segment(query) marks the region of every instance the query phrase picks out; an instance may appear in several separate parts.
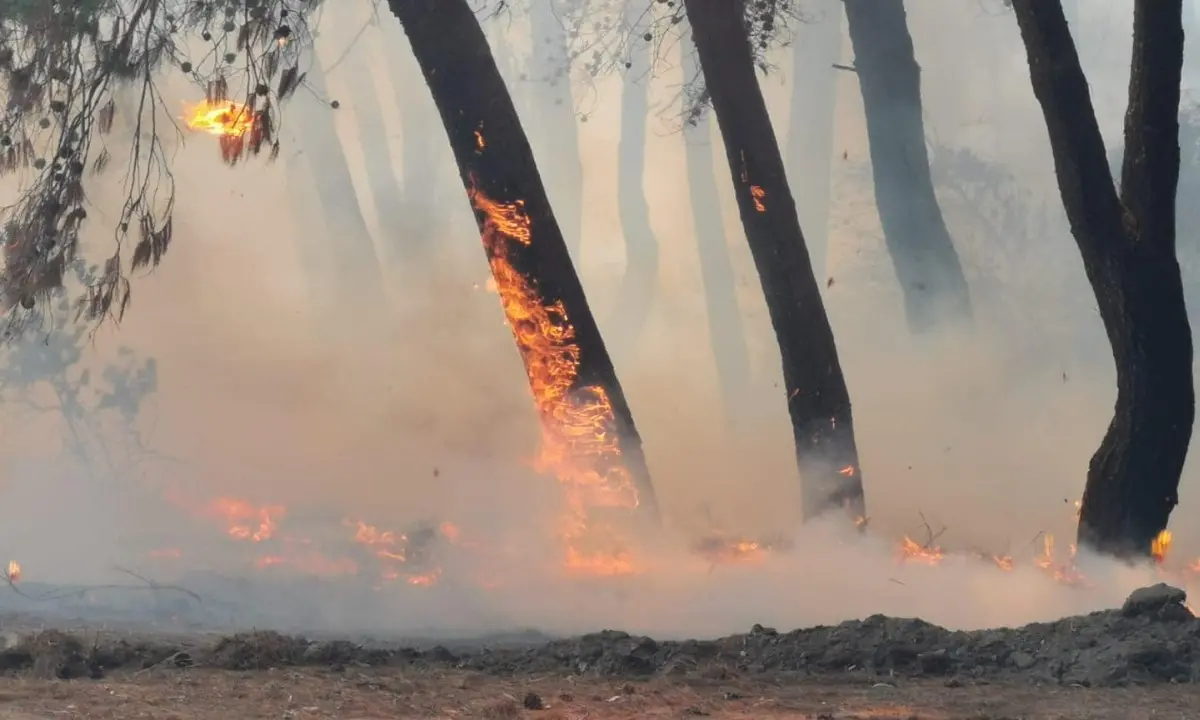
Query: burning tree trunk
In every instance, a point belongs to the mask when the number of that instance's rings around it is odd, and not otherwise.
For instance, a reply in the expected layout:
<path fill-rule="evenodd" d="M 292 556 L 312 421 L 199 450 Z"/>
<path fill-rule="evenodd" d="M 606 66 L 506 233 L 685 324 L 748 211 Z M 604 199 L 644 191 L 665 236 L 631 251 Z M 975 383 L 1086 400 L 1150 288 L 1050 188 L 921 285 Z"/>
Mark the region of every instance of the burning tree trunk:
<path fill-rule="evenodd" d="M 482 31 L 466 0 L 390 0 L 389 5 L 404 27 L 441 117 L 476 217 L 504 310 L 526 367 L 543 426 L 542 469 L 554 472 L 572 494 L 568 498 L 581 517 L 586 507 L 640 507 L 650 518 L 656 514 L 655 500 L 634 422 L 547 197 L 530 146 Z"/>
<path fill-rule="evenodd" d="M 691 209 L 705 299 L 710 341 L 722 396 L 726 421 L 736 423 L 749 390 L 750 363 L 742 318 L 737 301 L 735 276 L 726 240 L 711 146 L 712 130 L 707 114 L 695 113 L 684 126 L 683 133 Z M 684 52 L 684 78 L 688 83 L 701 76 L 694 54 Z"/>
<path fill-rule="evenodd" d="M 530 14 L 533 50 L 530 71 L 535 80 L 534 96 L 539 106 L 535 144 L 538 156 L 542 158 L 558 217 L 564 219 L 560 225 L 569 250 L 577 257 L 582 238 L 583 193 L 582 188 L 583 176 L 575 108 L 571 89 L 570 62 L 567 35 L 555 7 L 555 0 L 537 0 L 530 5 Z"/>
<path fill-rule="evenodd" d="M 970 297 L 963 270 L 934 192 L 923 124 L 919 68 L 907 24 L 903 0 L 843 0 L 866 117 L 876 201 L 884 236 L 904 297 L 908 327 L 915 332 L 928 331 L 944 320 L 970 321 L 971 313 Z"/>
<path fill-rule="evenodd" d="M 1178 116 L 1183 47 L 1181 0 L 1135 0 L 1133 54 L 1124 134 L 1125 142 L 1119 195 L 1113 183 L 1087 83 L 1060 3 L 1044 0 L 1012 0 L 1028 57 L 1033 88 L 1045 116 L 1064 207 L 1113 350 L 1117 373 L 1117 399 L 1111 424 L 1090 464 L 1079 524 L 1079 542 L 1112 554 L 1150 554 L 1153 539 L 1165 528 L 1177 498 L 1177 487 L 1190 440 L 1195 410 L 1192 368 L 1193 345 L 1175 250 L 1175 206 L 1179 167 Z"/>
<path fill-rule="evenodd" d="M 815 275 L 821 281 L 827 274 L 829 208 L 831 203 L 831 164 L 835 127 L 837 70 L 832 66 L 839 61 L 842 47 L 842 0 L 818 0 L 804 4 L 805 14 L 812 17 L 797 28 L 797 37 L 793 39 L 792 82 L 792 98 L 787 139 L 788 171 L 797 183 L 797 203 Z"/>
<path fill-rule="evenodd" d="M 864 497 L 853 430 L 850 400 L 836 350 L 834 338 L 813 273 L 778 145 L 755 72 L 755 65 L 744 20 L 743 3 L 726 0 L 684 0 L 708 93 L 722 134 L 742 222 L 762 284 L 770 317 L 780 348 L 785 386 L 804 493 L 804 512 L 809 517 L 841 505 L 858 518 L 864 516 Z"/>
<path fill-rule="evenodd" d="M 651 44 L 639 37 L 631 37 L 630 54 L 626 63 L 621 102 L 621 129 L 618 153 L 618 211 L 626 249 L 626 266 L 619 293 L 613 328 L 619 334 L 613 345 L 623 357 L 633 352 L 645 326 L 657 287 L 659 266 L 659 248 L 650 220 L 650 214 L 644 187 L 649 83 L 652 58 Z M 626 5 L 630 28 L 636 28 L 638 16 L 645 8 L 637 3 L 630 3 Z"/>

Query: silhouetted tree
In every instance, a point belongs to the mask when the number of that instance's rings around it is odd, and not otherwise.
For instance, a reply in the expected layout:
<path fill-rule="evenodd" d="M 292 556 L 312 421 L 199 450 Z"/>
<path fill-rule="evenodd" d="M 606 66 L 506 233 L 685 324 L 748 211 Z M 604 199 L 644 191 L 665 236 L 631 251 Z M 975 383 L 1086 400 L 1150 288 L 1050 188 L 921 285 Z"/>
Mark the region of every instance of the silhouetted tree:
<path fill-rule="evenodd" d="M 737 423 L 749 392 L 750 364 L 744 325 L 737 300 L 736 281 L 725 233 L 713 159 L 712 130 L 707 112 L 694 112 L 688 117 L 683 128 L 686 167 L 692 218 L 703 286 L 710 341 L 720 388 L 726 422 Z M 692 82 L 701 76 L 694 52 L 684 52 L 683 57 L 685 79 Z"/>
<path fill-rule="evenodd" d="M 834 507 L 843 507 L 856 517 L 865 516 L 863 489 L 854 436 L 850 400 L 831 329 L 814 276 L 777 141 L 755 73 L 751 21 L 763 22 L 757 3 L 723 0 L 685 0 L 684 5 L 711 103 L 721 131 L 744 230 L 764 291 L 767 307 L 780 348 L 785 388 L 803 488 L 805 514 L 810 517 Z"/>
<path fill-rule="evenodd" d="M 653 60 L 653 46 L 641 36 L 642 16 L 645 12 L 639 3 L 626 3 L 626 20 L 629 39 L 622 86 L 620 137 L 617 162 L 618 187 L 617 192 L 619 218 L 626 249 L 626 265 L 619 292 L 613 326 L 615 352 L 627 355 L 633 352 L 647 322 L 657 289 L 659 266 L 659 247 L 650 220 L 650 210 L 645 193 L 647 117 L 649 113 L 648 92 Z"/>
<path fill-rule="evenodd" d="M 831 166 L 835 128 L 837 71 L 834 66 L 840 59 L 842 47 L 842 0 L 809 0 L 804 3 L 804 22 L 796 24 L 792 41 L 791 98 L 786 148 L 787 170 L 796 188 L 796 200 L 814 273 L 822 281 L 827 274 L 828 230 L 831 200 Z"/>
<path fill-rule="evenodd" d="M 1178 121 L 1184 37 L 1181 0 L 1135 0 L 1132 66 L 1124 135 L 1125 146 L 1119 191 L 1114 185 L 1087 85 L 1061 3 L 1057 0 L 1011 0 L 1028 56 L 1033 88 L 1046 120 L 1062 200 L 1113 351 L 1117 374 L 1117 398 L 1112 421 L 1090 465 L 1078 529 L 1080 543 L 1112 554 L 1149 554 L 1153 539 L 1166 525 L 1178 498 L 1177 489 L 1191 436 L 1195 407 L 1192 371 L 1193 345 L 1176 254 L 1176 197 L 1180 160 Z"/>
<path fill-rule="evenodd" d="M 923 121 L 920 74 L 907 24 L 903 0 L 843 0 L 865 112 L 876 202 L 886 244 L 902 289 L 909 328 L 915 332 L 929 331 L 943 320 L 970 320 L 971 312 L 970 296 L 964 273 L 933 189 Z"/>
<path fill-rule="evenodd" d="M 564 403 L 585 402 L 600 387 L 611 406 L 612 418 L 597 417 L 605 432 L 619 439 L 622 461 L 632 475 L 645 517 L 655 517 L 657 509 L 637 430 L 544 188 L 531 148 L 482 30 L 467 0 L 389 0 L 389 6 L 404 28 L 438 110 L 451 145 L 465 190 L 472 201 L 489 260 L 511 268 L 531 286 L 543 308 L 550 308 L 555 332 L 565 333 L 579 352 L 554 358 L 524 357 L 533 383 L 543 382 L 541 363 L 566 362 L 574 364 L 574 380 Z M 527 327 L 510 316 L 519 343 L 532 334 L 545 341 L 548 328 Z M 485 205 L 508 210 L 499 217 L 489 215 Z M 498 231 L 510 238 L 504 244 L 494 241 Z"/>

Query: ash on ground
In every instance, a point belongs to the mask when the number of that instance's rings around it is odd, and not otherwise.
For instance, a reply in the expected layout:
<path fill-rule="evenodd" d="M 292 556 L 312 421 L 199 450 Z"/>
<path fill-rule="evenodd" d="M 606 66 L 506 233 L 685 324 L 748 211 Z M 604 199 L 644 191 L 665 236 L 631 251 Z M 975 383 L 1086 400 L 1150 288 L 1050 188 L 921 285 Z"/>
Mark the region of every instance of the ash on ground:
<path fill-rule="evenodd" d="M 1017 628 L 974 631 L 950 631 L 919 620 L 878 617 L 783 633 L 756 625 L 747 633 L 712 640 L 658 641 L 611 630 L 567 639 L 545 639 L 532 633 L 448 642 L 416 641 L 406 644 L 311 639 L 272 632 L 180 636 L 86 631 L 0 632 L 0 672 L 68 678 L 98 678 L 115 671 L 155 668 L 170 672 L 202 667 L 245 671 L 294 666 L 325 667 L 336 673 L 361 665 L 464 670 L 496 675 L 557 674 L 637 679 L 672 675 L 720 680 L 733 676 L 776 676 L 841 675 L 900 682 L 907 678 L 945 678 L 947 686 L 1004 676 L 1022 676 L 1036 682 L 1086 686 L 1196 682 L 1200 677 L 1200 622 L 1186 606 L 1183 590 L 1161 584 L 1135 591 L 1121 608 Z"/>

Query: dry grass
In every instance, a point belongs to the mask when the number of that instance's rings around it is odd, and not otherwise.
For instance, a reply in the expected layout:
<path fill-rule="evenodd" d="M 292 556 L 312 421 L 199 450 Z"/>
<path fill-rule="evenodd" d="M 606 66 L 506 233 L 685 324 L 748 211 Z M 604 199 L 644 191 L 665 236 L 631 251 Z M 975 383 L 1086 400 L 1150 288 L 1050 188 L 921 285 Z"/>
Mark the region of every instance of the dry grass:
<path fill-rule="evenodd" d="M 929 682 L 868 685 L 790 677 L 688 681 L 665 678 L 646 683 L 624 683 L 567 677 L 494 678 L 464 673 L 355 669 L 338 672 L 306 669 L 247 672 L 157 669 L 134 674 L 122 674 L 100 681 L 56 681 L 28 678 L 0 679 L 0 720 L 59 718 L 210 720 L 273 718 L 368 720 L 388 718 L 478 718 L 482 720 L 564 720 L 603 719 L 620 720 L 703 717 L 739 720 L 787 718 L 818 720 L 923 720 L 1036 718 L 1118 720 L 1187 718 L 1200 703 L 1200 688 L 1185 685 L 1101 690 L 1001 683 L 948 687 L 942 682 Z"/>

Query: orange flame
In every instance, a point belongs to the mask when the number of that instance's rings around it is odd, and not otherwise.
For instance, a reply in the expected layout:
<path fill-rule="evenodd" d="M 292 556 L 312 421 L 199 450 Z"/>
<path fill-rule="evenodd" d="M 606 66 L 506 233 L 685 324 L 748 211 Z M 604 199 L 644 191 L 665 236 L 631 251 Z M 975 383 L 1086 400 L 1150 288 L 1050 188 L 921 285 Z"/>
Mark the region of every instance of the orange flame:
<path fill-rule="evenodd" d="M 755 185 L 751 185 L 750 190 L 756 211 L 760 213 L 766 213 L 766 207 L 763 201 L 766 195 L 765 191 L 761 186 Z"/>
<path fill-rule="evenodd" d="M 265 506 L 257 507 L 241 500 L 227 497 L 220 497 L 211 502 L 207 510 L 208 515 L 223 518 L 227 524 L 226 533 L 235 539 L 259 542 L 270 539 L 276 531 L 277 523 L 287 512 L 283 506 Z"/>
<path fill-rule="evenodd" d="M 252 130 L 254 123 L 254 113 L 246 105 L 228 100 L 212 102 L 206 99 L 188 109 L 187 115 L 184 119 L 189 129 L 217 136 L 241 137 Z"/>
<path fill-rule="evenodd" d="M 1156 564 L 1161 565 L 1164 563 L 1172 542 L 1173 536 L 1170 530 L 1164 529 L 1152 540 L 1151 555 Z"/>
<path fill-rule="evenodd" d="M 901 559 L 908 562 L 912 562 L 934 566 L 939 564 L 944 558 L 944 553 L 938 546 L 923 546 L 906 535 L 901 542 L 900 549 Z"/>
<path fill-rule="evenodd" d="M 19 562 L 15 560 L 9 560 L 7 567 L 7 578 L 10 583 L 15 583 L 20 581 L 22 574 L 22 568 Z"/>
<path fill-rule="evenodd" d="M 620 550 L 584 551 L 577 544 L 586 537 L 592 542 L 598 540 L 599 530 L 589 524 L 588 509 L 598 507 L 634 508 L 639 500 L 630 471 L 625 467 L 615 429 L 615 415 L 606 389 L 599 385 L 575 387 L 581 356 L 574 330 L 562 301 L 549 302 L 540 296 L 536 287 L 510 263 L 511 250 L 533 243 L 531 221 L 521 200 L 510 203 L 496 202 L 474 186 L 469 193 L 474 208 L 484 215 L 483 238 L 495 283 L 507 321 L 523 359 L 542 426 L 541 452 L 533 463 L 537 471 L 554 475 L 565 489 L 568 514 L 561 532 L 567 544 L 567 567 L 589 574 L 620 574 L 632 571 L 631 559 Z"/>

